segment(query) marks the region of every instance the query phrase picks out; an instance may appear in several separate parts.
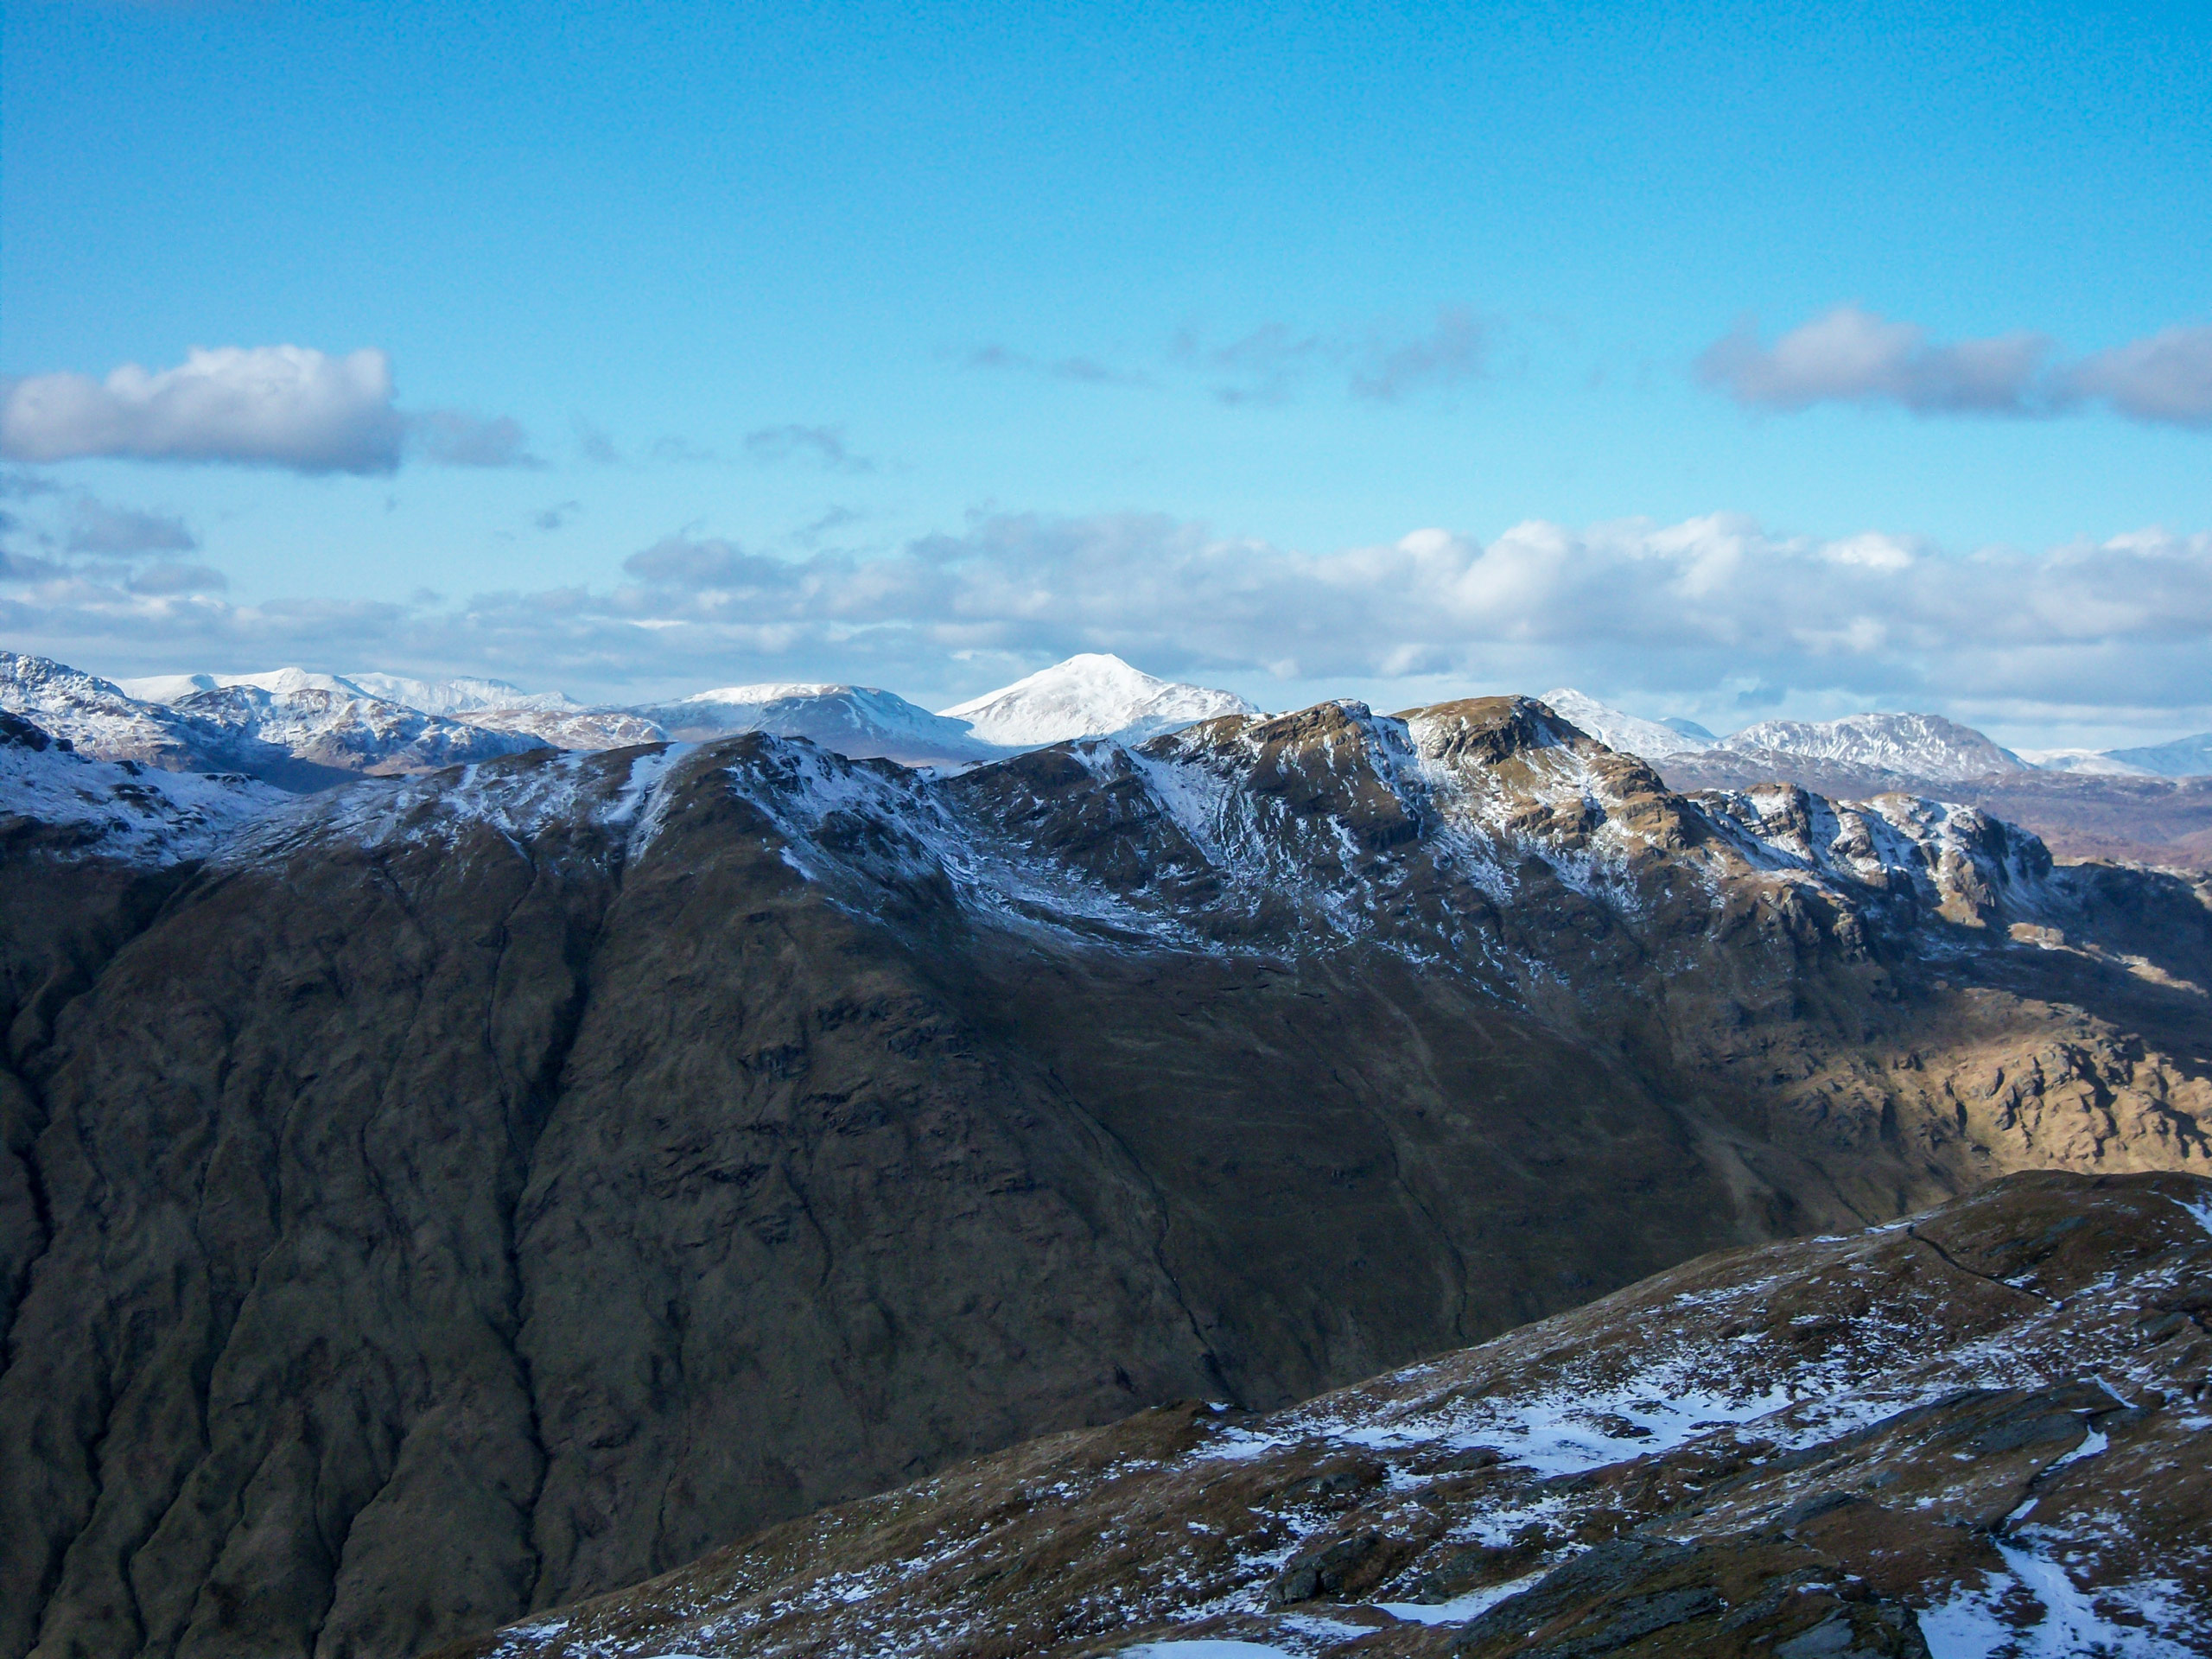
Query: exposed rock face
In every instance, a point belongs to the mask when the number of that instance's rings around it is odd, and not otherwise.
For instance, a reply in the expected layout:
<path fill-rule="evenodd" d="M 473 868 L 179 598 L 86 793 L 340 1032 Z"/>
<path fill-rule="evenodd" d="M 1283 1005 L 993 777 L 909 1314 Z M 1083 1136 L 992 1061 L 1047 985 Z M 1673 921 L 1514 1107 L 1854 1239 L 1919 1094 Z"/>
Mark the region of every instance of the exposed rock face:
<path fill-rule="evenodd" d="M 1494 1342 L 1265 1416 L 1193 1402 L 1020 1446 L 913 1486 L 773 1529 L 648 1584 L 444 1649 L 439 1659 L 645 1659 L 657 1655 L 896 1653 L 1090 1659 L 1151 1639 L 1256 1641 L 1262 1652 L 1360 1656 L 1851 1656 L 2212 1654 L 2212 1182 L 2172 1175 L 2103 1178 L 2019 1175 L 1910 1225 L 1711 1257 Z"/>
<path fill-rule="evenodd" d="M 1895 798 L 1841 809 L 1794 791 L 1686 798 L 1532 703 L 1500 698 L 1380 720 L 1356 704 L 1208 723 L 1139 748 L 1071 744 L 938 780 L 759 734 L 693 748 L 521 754 L 433 776 L 364 783 L 263 816 L 195 868 L 34 845 L 0 865 L 0 979 L 10 998 L 0 1211 L 8 1319 L 0 1459 L 0 1652 L 392 1656 L 669 1568 L 732 1536 L 1020 1440 L 1185 1396 L 1270 1407 L 1566 1307 L 1704 1250 L 1885 1217 L 2020 1167 L 2202 1168 L 2212 925 L 2186 882 L 2139 872 L 2054 870 L 2040 844 L 1978 814 Z"/>

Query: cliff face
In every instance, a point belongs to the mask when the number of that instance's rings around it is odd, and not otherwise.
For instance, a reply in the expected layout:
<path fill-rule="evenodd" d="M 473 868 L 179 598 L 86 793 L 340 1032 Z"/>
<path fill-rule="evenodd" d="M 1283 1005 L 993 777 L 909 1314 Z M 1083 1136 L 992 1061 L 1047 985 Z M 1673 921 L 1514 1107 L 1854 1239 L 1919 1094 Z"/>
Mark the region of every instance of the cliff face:
<path fill-rule="evenodd" d="M 1794 791 L 1686 798 L 1529 703 L 1498 699 L 1378 720 L 1354 704 L 1209 725 L 1143 746 L 1068 745 L 939 780 L 767 736 L 587 756 L 539 753 L 312 798 L 254 820 L 200 861 L 164 864 L 17 818 L 0 872 L 0 982 L 10 1001 L 0 1228 L 8 1295 L 0 1465 L 0 1652 L 393 1656 L 669 1568 L 734 1535 L 1021 1439 L 1193 1395 L 1268 1408 L 1571 1306 L 1703 1250 L 1884 1217 L 2017 1167 L 2204 1168 L 2207 911 L 2177 878 L 2052 868 L 2039 844 L 1986 818 L 1898 798 L 1845 809 Z"/>

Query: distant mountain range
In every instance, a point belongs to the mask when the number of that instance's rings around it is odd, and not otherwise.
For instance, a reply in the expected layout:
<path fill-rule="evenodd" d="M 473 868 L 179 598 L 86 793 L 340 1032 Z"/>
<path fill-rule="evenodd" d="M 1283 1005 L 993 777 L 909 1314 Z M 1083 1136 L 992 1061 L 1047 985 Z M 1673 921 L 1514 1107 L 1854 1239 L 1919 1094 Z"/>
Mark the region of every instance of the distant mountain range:
<path fill-rule="evenodd" d="M 371 671 L 339 675 L 287 668 L 251 674 L 191 673 L 109 682 L 48 659 L 0 652 L 0 709 L 31 721 L 92 759 L 188 772 L 234 774 L 308 793 L 358 776 L 415 773 L 537 748 L 592 752 L 665 741 L 708 741 L 749 731 L 804 739 L 852 759 L 887 759 L 908 766 L 955 772 L 1058 742 L 1098 737 L 1130 746 L 1208 721 L 1261 712 L 1235 693 L 1149 676 L 1109 653 L 1083 653 L 989 693 L 935 713 L 885 689 L 847 683 L 775 683 L 717 688 L 671 701 L 596 707 L 482 677 L 432 680 Z M 2026 824 L 2064 854 L 2196 863 L 2212 858 L 2212 733 L 2130 750 L 2012 752 L 1971 728 L 1928 713 L 1865 713 L 1827 722 L 1764 721 L 1722 738 L 1687 718 L 1646 719 L 1563 687 L 1542 699 L 1552 709 L 1616 751 L 1650 762 L 1675 789 L 1738 789 L 1784 781 L 1846 800 L 1901 792 L 1977 804 Z"/>
<path fill-rule="evenodd" d="M 96 760 L 128 760 L 175 772 L 235 772 L 296 791 L 314 791 L 354 775 L 408 774 L 541 747 L 590 752 L 661 741 L 703 741 L 750 731 L 805 739 L 853 759 L 889 759 L 911 766 L 957 769 L 1060 741 L 1094 736 L 1133 743 L 1222 715 L 1258 714 L 1256 707 L 1230 692 L 1160 679 L 1107 654 L 1083 654 L 939 715 L 883 689 L 845 683 L 766 683 L 713 689 L 677 700 L 619 707 L 588 707 L 558 693 L 533 693 L 495 678 L 427 680 L 371 671 L 334 676 L 290 667 L 252 674 L 188 673 L 109 682 L 45 658 L 0 652 L 0 709 L 28 719 Z"/>
<path fill-rule="evenodd" d="M 1973 728 L 1939 716 L 1916 713 L 1865 713 L 1827 722 L 1763 721 L 1721 739 L 1687 719 L 1649 720 L 1615 709 L 1569 687 L 1547 693 L 1546 703 L 1616 750 L 1656 762 L 1679 756 L 1740 757 L 1753 760 L 1787 756 L 1789 761 L 1855 768 L 1923 780 L 1956 781 L 2032 770 L 2103 776 L 2185 778 L 2212 775 L 2212 732 L 2156 746 L 2101 751 L 2074 749 L 2012 751 Z"/>

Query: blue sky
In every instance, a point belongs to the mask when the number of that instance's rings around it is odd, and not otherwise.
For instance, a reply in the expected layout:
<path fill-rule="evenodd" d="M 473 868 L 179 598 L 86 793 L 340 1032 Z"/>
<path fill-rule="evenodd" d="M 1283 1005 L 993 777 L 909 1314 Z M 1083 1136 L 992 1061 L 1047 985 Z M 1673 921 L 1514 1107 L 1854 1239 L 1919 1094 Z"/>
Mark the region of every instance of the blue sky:
<path fill-rule="evenodd" d="M 2212 386 L 2212 9 L 2196 6 L 1462 7 L 6 5 L 0 108 L 0 367 L 14 397 L 56 376 L 175 369 L 192 346 L 385 354 L 391 425 L 353 461 L 177 429 L 10 427 L 8 642 L 111 673 L 306 664 L 480 671 L 612 697 L 763 678 L 857 678 L 941 702 L 1088 647 L 1282 704 L 1337 690 L 1389 701 L 1558 683 L 1714 723 L 1872 706 L 1941 708 L 2021 741 L 2142 740 L 2211 723 Z M 1500 538 L 1532 522 L 1562 533 L 1542 580 L 1497 581 Z M 1700 534 L 1735 538 L 1730 584 L 1699 584 L 1681 547 Z M 1637 612 L 1575 629 L 1593 591 L 1624 596 Z M 1432 530 L 1446 552 L 1385 556 Z"/>

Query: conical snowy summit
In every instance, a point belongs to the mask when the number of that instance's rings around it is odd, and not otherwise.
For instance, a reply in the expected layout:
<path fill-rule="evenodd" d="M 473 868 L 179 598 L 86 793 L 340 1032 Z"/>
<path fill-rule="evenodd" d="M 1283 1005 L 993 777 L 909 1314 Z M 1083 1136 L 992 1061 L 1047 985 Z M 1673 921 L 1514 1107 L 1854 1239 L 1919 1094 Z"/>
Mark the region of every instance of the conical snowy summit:
<path fill-rule="evenodd" d="M 1024 749 L 1084 737 L 1105 736 L 1133 743 L 1219 716 L 1262 713 L 1251 702 L 1228 691 L 1159 679 L 1108 653 L 1082 653 L 978 698 L 941 711 L 947 717 L 967 721 L 975 737 L 997 747 Z"/>

